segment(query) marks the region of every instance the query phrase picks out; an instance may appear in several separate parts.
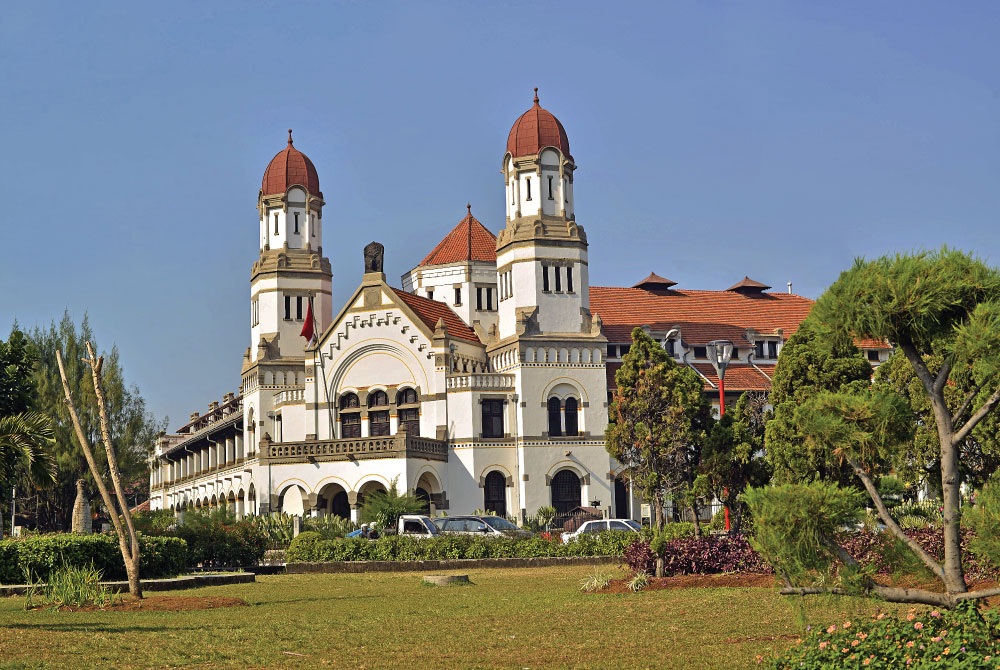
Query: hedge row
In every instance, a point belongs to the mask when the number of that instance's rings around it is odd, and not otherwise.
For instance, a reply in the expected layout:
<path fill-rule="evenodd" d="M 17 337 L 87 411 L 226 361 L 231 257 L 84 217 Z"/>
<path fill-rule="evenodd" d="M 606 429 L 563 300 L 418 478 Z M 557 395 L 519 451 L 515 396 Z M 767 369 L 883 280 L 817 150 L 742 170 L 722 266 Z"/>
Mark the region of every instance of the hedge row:
<path fill-rule="evenodd" d="M 32 578 L 46 581 L 52 571 L 66 565 L 82 567 L 92 565 L 101 571 L 105 580 L 121 580 L 127 577 L 117 537 L 112 534 L 81 535 L 63 533 L 59 534 L 37 535 L 0 541 L 0 584 L 24 584 L 26 570 L 30 570 Z M 140 536 L 140 575 L 144 579 L 174 576 L 186 572 L 188 553 L 186 542 L 180 538 Z"/>
<path fill-rule="evenodd" d="M 686 538 L 676 539 L 665 543 L 662 550 L 664 562 L 664 576 L 692 574 L 713 574 L 738 572 L 751 573 L 769 573 L 773 571 L 752 548 L 743 536 L 712 535 L 699 538 Z M 637 540 L 625 549 L 624 561 L 633 573 L 644 572 L 651 575 L 655 573 L 655 555 L 647 540 Z"/>
<path fill-rule="evenodd" d="M 422 539 L 403 536 L 386 536 L 373 541 L 358 538 L 325 540 L 316 532 L 303 532 L 291 542 L 286 554 L 288 562 L 358 561 L 373 560 L 425 560 L 491 558 L 520 558 L 574 556 L 621 556 L 628 545 L 636 539 L 636 533 L 620 531 L 611 531 L 599 534 L 584 535 L 573 541 L 565 544 L 546 534 L 525 538 L 504 538 L 490 539 L 474 536 L 452 535 Z"/>

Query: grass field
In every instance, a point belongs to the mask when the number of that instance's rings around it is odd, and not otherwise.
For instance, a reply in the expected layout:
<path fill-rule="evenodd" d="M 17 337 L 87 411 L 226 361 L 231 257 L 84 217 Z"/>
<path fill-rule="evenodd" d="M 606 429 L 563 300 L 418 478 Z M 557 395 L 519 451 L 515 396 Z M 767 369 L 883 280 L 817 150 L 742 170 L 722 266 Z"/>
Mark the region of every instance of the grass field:
<path fill-rule="evenodd" d="M 212 587 L 166 595 L 241 597 L 252 606 L 185 612 L 85 612 L 23 611 L 23 598 L 0 599 L 0 668 L 143 668 L 147 667 L 278 668 L 344 667 L 361 668 L 525 668 L 566 667 L 593 668 L 738 668 L 755 666 L 755 656 L 788 647 L 801 629 L 796 603 L 803 602 L 806 619 L 814 625 L 836 622 L 874 612 L 874 604 L 854 599 L 791 599 L 764 588 L 679 589 L 621 595 L 581 594 L 578 580 L 594 570 L 590 567 L 472 571 L 473 586 L 427 587 L 416 573 L 261 576 L 256 584 Z"/>

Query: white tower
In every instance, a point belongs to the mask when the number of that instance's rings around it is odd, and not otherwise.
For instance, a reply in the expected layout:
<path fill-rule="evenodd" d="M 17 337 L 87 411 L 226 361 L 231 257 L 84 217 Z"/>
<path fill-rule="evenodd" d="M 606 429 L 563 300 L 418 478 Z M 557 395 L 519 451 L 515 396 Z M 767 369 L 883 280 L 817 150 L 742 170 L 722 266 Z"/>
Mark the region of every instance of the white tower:
<path fill-rule="evenodd" d="M 536 88 L 533 106 L 516 121 L 510 132 L 502 168 L 506 183 L 507 225 L 497 238 L 497 256 L 500 334 L 501 340 L 523 331 L 576 334 L 590 332 L 588 260 L 586 235 L 583 227 L 576 224 L 573 197 L 573 176 L 576 166 L 570 153 L 568 138 L 562 125 L 554 115 L 540 107 Z"/>
<path fill-rule="evenodd" d="M 315 335 L 319 336 L 332 319 L 332 274 L 329 260 L 322 255 L 322 210 L 324 203 L 316 169 L 308 157 L 294 147 L 290 129 L 287 146 L 272 159 L 265 171 L 258 196 L 259 228 L 259 257 L 253 264 L 251 274 L 251 343 L 244 355 L 241 391 L 243 396 L 245 439 L 250 454 L 255 452 L 265 431 L 276 441 L 282 438 L 280 415 L 275 413 L 274 396 L 284 391 L 303 389 L 309 371 L 305 365 L 305 348 L 308 343 L 301 333 L 309 318 L 310 297 Z"/>

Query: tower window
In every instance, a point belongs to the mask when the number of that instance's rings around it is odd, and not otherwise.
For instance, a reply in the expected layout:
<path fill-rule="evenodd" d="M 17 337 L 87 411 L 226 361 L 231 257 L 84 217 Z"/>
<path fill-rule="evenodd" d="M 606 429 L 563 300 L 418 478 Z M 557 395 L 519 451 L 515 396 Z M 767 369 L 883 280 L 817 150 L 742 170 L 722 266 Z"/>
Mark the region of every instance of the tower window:
<path fill-rule="evenodd" d="M 553 177 L 549 175 L 548 180 L 548 199 L 553 201 Z"/>
<path fill-rule="evenodd" d="M 551 397 L 547 402 L 548 418 L 548 434 L 550 437 L 562 435 L 562 410 L 559 398 L 555 397 Z"/>
<path fill-rule="evenodd" d="M 299 214 L 297 211 L 294 215 L 294 233 L 298 234 L 299 232 Z"/>
<path fill-rule="evenodd" d="M 493 310 L 493 296 L 494 288 L 486 288 L 486 309 L 489 311 Z"/>
<path fill-rule="evenodd" d="M 482 437 L 489 438 L 498 438 L 503 437 L 504 426 L 503 415 L 504 400 L 496 400 L 488 399 L 482 401 Z"/>
<path fill-rule="evenodd" d="M 481 287 L 476 287 L 476 299 L 477 305 L 476 309 L 480 311 L 483 309 L 483 293 L 484 289 Z"/>
<path fill-rule="evenodd" d="M 454 299 L 455 297 L 454 304 L 457 306 L 461 305 L 462 301 L 461 288 L 454 288 Z"/>
<path fill-rule="evenodd" d="M 558 292 L 562 290 L 561 283 L 561 269 L 558 265 L 553 268 L 554 272 L 555 282 L 555 290 Z"/>
<path fill-rule="evenodd" d="M 291 320 L 291 296 L 284 296 L 284 320 Z"/>
<path fill-rule="evenodd" d="M 532 200 L 531 193 L 531 178 L 529 177 L 527 178 L 526 179 L 526 200 Z"/>
<path fill-rule="evenodd" d="M 435 299 L 434 298 L 434 293 L 432 289 L 428 289 L 427 292 L 427 298 L 431 300 Z"/>
<path fill-rule="evenodd" d="M 574 292 L 573 281 L 573 273 L 572 266 L 568 266 L 566 269 L 566 276 L 567 292 Z"/>
<path fill-rule="evenodd" d="M 511 200 L 511 205 L 517 204 L 515 202 L 515 188 L 513 183 L 510 184 Z"/>
<path fill-rule="evenodd" d="M 311 214 L 310 217 L 310 224 L 311 236 L 315 238 L 315 216 Z"/>
<path fill-rule="evenodd" d="M 549 281 L 548 266 L 543 264 L 542 269 L 543 291 L 547 292 L 550 290 Z"/>
<path fill-rule="evenodd" d="M 577 436 L 579 432 L 578 429 L 578 404 L 577 399 L 573 397 L 568 397 L 565 402 L 565 434 L 568 436 Z"/>
<path fill-rule="evenodd" d="M 778 359 L 777 346 L 777 341 L 767 341 L 768 358 L 773 359 Z"/>
<path fill-rule="evenodd" d="M 278 223 L 278 215 L 276 212 L 273 217 L 274 225 L 274 235 L 278 235 L 279 234 Z"/>
<path fill-rule="evenodd" d="M 296 296 L 296 319 L 301 321 L 303 317 L 302 310 L 302 305 L 303 301 L 301 296 Z"/>

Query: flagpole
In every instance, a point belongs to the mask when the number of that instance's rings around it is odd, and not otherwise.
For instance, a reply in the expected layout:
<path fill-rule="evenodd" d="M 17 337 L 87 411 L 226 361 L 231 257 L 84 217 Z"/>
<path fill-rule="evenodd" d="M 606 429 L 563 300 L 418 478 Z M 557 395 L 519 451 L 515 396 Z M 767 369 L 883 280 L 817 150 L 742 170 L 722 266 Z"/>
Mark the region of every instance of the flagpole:
<path fill-rule="evenodd" d="M 330 401 L 329 391 L 326 378 L 323 353 L 318 347 L 316 351 L 319 356 L 320 364 L 322 375 L 322 382 L 326 398 L 328 413 L 330 439 L 335 439 L 333 408 Z M 313 308 L 313 292 L 310 290 L 310 315 L 313 327 L 313 338 L 318 344 L 318 339 L 315 320 L 315 312 Z"/>

